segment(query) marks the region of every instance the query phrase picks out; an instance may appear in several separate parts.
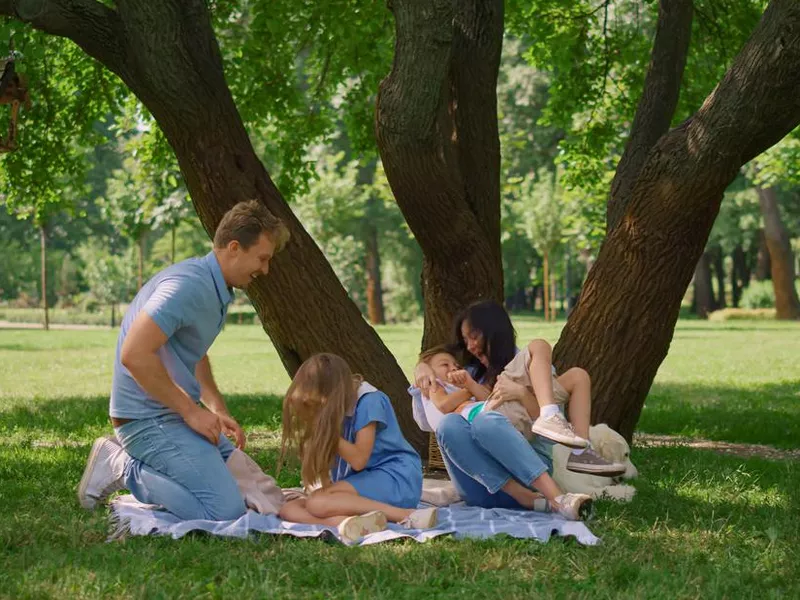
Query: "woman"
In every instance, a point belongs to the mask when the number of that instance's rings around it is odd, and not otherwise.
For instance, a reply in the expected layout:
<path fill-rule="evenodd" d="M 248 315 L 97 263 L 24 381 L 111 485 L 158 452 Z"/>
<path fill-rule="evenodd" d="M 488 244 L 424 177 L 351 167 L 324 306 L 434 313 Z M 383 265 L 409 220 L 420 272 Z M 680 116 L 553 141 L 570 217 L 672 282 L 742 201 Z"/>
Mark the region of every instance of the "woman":
<path fill-rule="evenodd" d="M 491 395 L 489 408 L 470 422 L 454 414 L 444 415 L 437 428 L 437 437 L 450 477 L 467 504 L 486 507 L 531 508 L 536 495 L 531 488 L 539 489 L 548 499 L 562 493 L 548 473 L 552 468 L 551 451 L 552 443 L 542 439 L 542 433 L 556 439 L 551 430 L 568 437 L 587 443 L 590 411 L 590 380 L 583 369 L 572 369 L 558 378 L 551 377 L 551 350 L 546 341 L 536 340 L 527 346 L 533 391 L 505 376 L 498 377 L 517 354 L 516 335 L 507 312 L 496 302 L 486 301 L 471 305 L 456 319 L 454 337 L 464 366 L 469 375 L 464 384 L 479 401 Z M 534 430 L 538 435 L 530 444 L 502 415 L 490 409 L 510 400 L 520 401 L 536 421 Z M 618 474 L 623 466 L 609 463 L 589 448 L 574 450 L 569 462 L 570 470 L 595 474 Z M 563 418 L 554 397 L 554 391 L 561 393 L 554 386 L 562 387 L 570 397 L 569 407 L 573 422 L 578 429 L 577 435 Z M 420 363 L 415 372 L 416 385 L 426 393 L 434 379 L 430 367 Z M 559 415 L 540 418 L 540 406 L 554 406 Z"/>

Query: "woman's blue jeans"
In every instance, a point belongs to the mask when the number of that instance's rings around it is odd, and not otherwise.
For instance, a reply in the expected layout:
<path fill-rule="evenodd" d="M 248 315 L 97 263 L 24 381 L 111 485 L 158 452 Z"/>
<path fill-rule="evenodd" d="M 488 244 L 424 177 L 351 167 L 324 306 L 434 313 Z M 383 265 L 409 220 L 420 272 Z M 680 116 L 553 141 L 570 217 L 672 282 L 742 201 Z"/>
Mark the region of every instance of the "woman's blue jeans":
<path fill-rule="evenodd" d="M 450 477 L 463 500 L 469 505 L 487 508 L 524 508 L 501 489 L 512 477 L 527 487 L 544 473 L 552 471 L 552 461 L 550 451 L 552 445 L 537 438 L 529 443 L 502 414 L 493 411 L 481 412 L 471 423 L 460 415 L 452 413 L 444 416 L 437 429 L 437 439 Z"/>

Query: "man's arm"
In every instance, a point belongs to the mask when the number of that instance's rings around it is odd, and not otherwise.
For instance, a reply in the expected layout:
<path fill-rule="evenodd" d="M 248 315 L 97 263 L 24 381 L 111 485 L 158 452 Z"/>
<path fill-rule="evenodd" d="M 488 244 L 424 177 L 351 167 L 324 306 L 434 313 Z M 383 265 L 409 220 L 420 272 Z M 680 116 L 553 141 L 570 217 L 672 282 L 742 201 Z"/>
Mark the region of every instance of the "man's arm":
<path fill-rule="evenodd" d="M 195 431 L 209 440 L 213 444 L 217 444 L 221 429 L 218 417 L 211 413 L 200 408 L 187 393 L 172 381 L 157 352 L 168 341 L 166 335 L 146 312 L 142 311 L 134 320 L 121 347 L 120 362 L 131 374 L 136 381 L 152 398 L 181 415 L 188 425 Z"/>
<path fill-rule="evenodd" d="M 237 422 L 231 417 L 224 399 L 219 390 L 213 377 L 209 358 L 207 354 L 196 364 L 195 375 L 201 387 L 201 399 L 204 405 L 220 418 L 223 432 L 234 437 L 237 448 L 244 449 L 245 443 L 245 434 Z"/>

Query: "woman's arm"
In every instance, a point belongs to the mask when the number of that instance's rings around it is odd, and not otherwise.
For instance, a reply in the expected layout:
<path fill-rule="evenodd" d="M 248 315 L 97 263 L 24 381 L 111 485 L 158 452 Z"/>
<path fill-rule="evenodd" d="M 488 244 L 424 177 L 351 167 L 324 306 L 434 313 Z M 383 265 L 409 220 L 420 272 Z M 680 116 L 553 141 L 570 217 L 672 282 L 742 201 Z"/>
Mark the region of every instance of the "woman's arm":
<path fill-rule="evenodd" d="M 356 433 L 355 443 L 349 442 L 343 438 L 339 438 L 338 449 L 338 454 L 356 471 L 361 471 L 367 466 L 374 446 L 377 426 L 376 422 L 371 422 Z"/>
<path fill-rule="evenodd" d="M 539 406 L 536 398 L 530 390 L 523 385 L 514 382 L 502 375 L 500 375 L 492 393 L 492 398 L 487 407 L 490 411 L 491 410 L 506 402 L 513 401 L 517 401 L 522 404 L 533 419 L 537 418 L 539 414 Z"/>

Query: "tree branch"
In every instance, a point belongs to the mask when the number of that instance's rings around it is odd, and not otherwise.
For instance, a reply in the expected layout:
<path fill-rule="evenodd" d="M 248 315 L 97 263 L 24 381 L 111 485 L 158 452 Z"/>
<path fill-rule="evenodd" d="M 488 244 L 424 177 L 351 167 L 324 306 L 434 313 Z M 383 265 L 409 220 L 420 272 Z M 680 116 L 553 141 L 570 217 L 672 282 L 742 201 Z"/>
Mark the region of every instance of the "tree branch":
<path fill-rule="evenodd" d="M 607 229 L 609 234 L 618 224 L 630 198 L 632 189 L 645 162 L 649 152 L 661 136 L 667 132 L 677 105 L 689 45 L 693 12 L 693 0 L 660 0 L 657 28 L 650 64 L 628 142 L 618 165 L 611 188 L 607 211 Z"/>
<path fill-rule="evenodd" d="M 118 73 L 122 67 L 124 52 L 120 42 L 123 38 L 123 28 L 117 12 L 111 8 L 94 0 L 0 0 L 0 15 L 8 16 L 30 24 L 35 28 L 50 34 L 70 39 L 90 55 L 102 63 L 111 70 Z"/>

